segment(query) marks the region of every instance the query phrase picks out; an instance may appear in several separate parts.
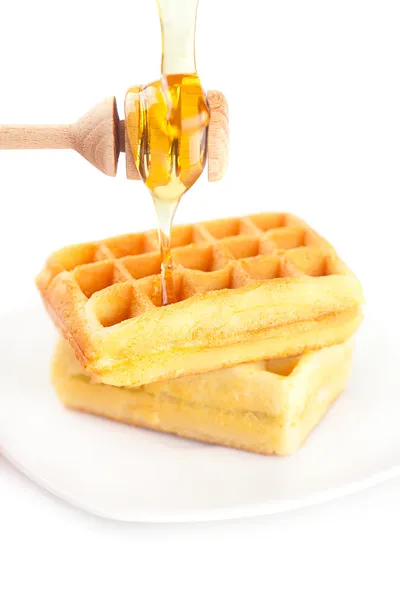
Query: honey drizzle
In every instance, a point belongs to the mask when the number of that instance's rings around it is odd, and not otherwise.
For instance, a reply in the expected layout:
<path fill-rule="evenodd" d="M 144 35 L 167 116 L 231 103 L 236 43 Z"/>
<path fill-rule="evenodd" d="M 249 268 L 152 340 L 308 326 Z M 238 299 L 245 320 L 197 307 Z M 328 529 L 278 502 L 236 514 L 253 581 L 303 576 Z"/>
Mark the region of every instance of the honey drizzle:
<path fill-rule="evenodd" d="M 127 133 L 137 167 L 142 179 L 151 192 L 157 216 L 160 248 L 162 260 L 161 275 L 161 292 L 163 305 L 176 302 L 171 253 L 171 231 L 173 218 L 182 196 L 195 183 L 205 167 L 209 113 L 204 92 L 196 72 L 194 46 L 196 16 L 198 0 L 187 0 L 182 4 L 181 0 L 157 0 L 159 9 L 163 44 L 162 71 L 161 79 L 148 85 L 128 90 L 125 105 Z"/>
<path fill-rule="evenodd" d="M 174 215 L 180 200 L 180 198 L 175 202 L 160 200 L 153 195 L 154 204 L 158 221 L 158 232 L 161 256 L 162 257 L 161 270 L 161 297 L 162 305 L 166 305 L 176 301 L 173 277 L 173 268 L 171 250 L 171 228 Z"/>

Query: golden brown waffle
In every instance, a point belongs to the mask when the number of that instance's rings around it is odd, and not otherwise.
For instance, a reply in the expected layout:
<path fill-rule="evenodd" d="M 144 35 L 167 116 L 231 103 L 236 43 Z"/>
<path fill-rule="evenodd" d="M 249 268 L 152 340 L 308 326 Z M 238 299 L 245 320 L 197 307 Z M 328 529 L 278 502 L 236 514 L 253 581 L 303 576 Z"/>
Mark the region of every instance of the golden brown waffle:
<path fill-rule="evenodd" d="M 68 407 L 110 418 L 133 425 L 176 434 L 181 436 L 266 454 L 292 454 L 297 450 L 311 430 L 315 427 L 337 396 L 344 390 L 349 374 L 352 355 L 352 341 L 299 357 L 249 363 L 201 375 L 189 376 L 174 380 L 150 384 L 137 388 L 120 388 L 96 383 L 77 361 L 69 344 L 63 340 L 57 345 L 53 361 L 52 380 L 59 398 Z"/>
<path fill-rule="evenodd" d="M 352 335 L 360 323 L 362 294 L 359 282 L 337 255 L 333 247 L 300 219 L 288 214 L 267 213 L 241 218 L 234 218 L 174 227 L 172 237 L 176 303 L 160 307 L 160 257 L 156 232 L 129 234 L 97 242 L 71 246 L 54 253 L 37 279 L 37 284 L 48 311 L 63 334 L 70 342 L 82 364 L 102 382 L 118 386 L 133 386 L 195 373 L 199 373 L 254 360 L 295 355 L 343 342 Z"/>

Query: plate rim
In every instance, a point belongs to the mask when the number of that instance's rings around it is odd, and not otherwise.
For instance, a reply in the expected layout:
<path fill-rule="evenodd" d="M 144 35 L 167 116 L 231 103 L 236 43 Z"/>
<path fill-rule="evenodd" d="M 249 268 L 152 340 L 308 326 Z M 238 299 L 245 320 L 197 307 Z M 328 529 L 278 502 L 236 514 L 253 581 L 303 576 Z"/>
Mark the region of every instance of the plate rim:
<path fill-rule="evenodd" d="M 233 507 L 215 508 L 207 508 L 207 516 L 203 510 L 185 511 L 178 512 L 169 518 L 163 513 L 151 509 L 144 516 L 142 511 L 136 515 L 133 509 L 131 517 L 113 515 L 94 506 L 81 502 L 67 493 L 55 487 L 44 478 L 37 476 L 25 467 L 6 450 L 0 448 L 3 456 L 15 468 L 35 484 L 63 502 L 91 515 L 112 521 L 129 523 L 168 524 L 178 523 L 183 524 L 213 522 L 280 514 L 300 509 L 324 504 L 334 500 L 353 495 L 400 476 L 400 465 L 390 467 L 366 477 L 342 486 L 337 486 L 315 493 L 298 497 L 292 501 L 284 501 L 274 504 L 263 502 L 248 504 L 238 504 Z"/>

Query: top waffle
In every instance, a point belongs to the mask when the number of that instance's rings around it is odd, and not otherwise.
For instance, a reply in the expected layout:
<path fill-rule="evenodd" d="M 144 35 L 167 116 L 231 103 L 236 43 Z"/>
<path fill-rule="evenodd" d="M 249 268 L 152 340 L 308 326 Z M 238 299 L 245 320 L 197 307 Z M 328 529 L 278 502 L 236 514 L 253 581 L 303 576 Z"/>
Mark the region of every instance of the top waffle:
<path fill-rule="evenodd" d="M 204 372 L 248 361 L 301 354 L 307 351 L 343 342 L 351 336 L 359 325 L 362 294 L 359 282 L 337 255 L 333 247 L 301 220 L 289 214 L 267 213 L 241 218 L 234 218 L 174 227 L 172 237 L 176 303 L 162 307 L 160 289 L 160 258 L 156 231 L 124 235 L 102 241 L 71 246 L 54 253 L 37 279 L 37 284 L 47 309 L 58 327 L 73 346 L 82 364 L 102 382 L 120 386 L 134 386 L 188 374 Z"/>

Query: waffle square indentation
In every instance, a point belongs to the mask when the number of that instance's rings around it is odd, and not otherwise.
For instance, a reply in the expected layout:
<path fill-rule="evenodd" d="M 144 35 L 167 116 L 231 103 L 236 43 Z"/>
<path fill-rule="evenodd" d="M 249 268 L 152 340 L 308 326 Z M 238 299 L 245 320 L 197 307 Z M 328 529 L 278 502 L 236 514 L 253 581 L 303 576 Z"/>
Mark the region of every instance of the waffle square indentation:
<path fill-rule="evenodd" d="M 257 233 L 256 229 L 248 217 L 236 217 L 238 218 L 220 219 L 214 221 L 204 222 L 200 226 L 206 230 L 213 240 L 220 240 L 228 238 L 231 238 L 242 235 L 247 235 Z"/>
<path fill-rule="evenodd" d="M 134 279 L 139 279 L 160 273 L 161 269 L 161 256 L 159 252 L 151 252 L 146 254 L 126 257 L 120 261 Z"/>
<path fill-rule="evenodd" d="M 86 243 L 82 244 L 78 244 L 64 248 L 54 253 L 51 258 L 52 264 L 59 264 L 64 270 L 69 271 L 73 270 L 76 267 L 82 265 L 90 264 L 105 258 L 104 254 L 101 251 L 101 245 L 94 243 Z"/>
<path fill-rule="evenodd" d="M 118 282 L 124 281 L 124 274 L 113 261 L 106 260 L 76 267 L 73 272 L 74 277 L 80 288 L 87 298 L 90 298 L 94 293 L 104 289 Z"/>
<path fill-rule="evenodd" d="M 172 248 L 176 248 L 193 244 L 199 243 L 205 241 L 205 237 L 202 232 L 200 227 L 196 225 L 177 225 L 172 228 L 171 244 Z"/>
<path fill-rule="evenodd" d="M 253 280 L 261 280 L 272 279 L 282 277 L 281 264 L 281 259 L 277 256 L 270 256 L 258 255 L 260 256 L 242 259 L 239 262 L 241 266 Z"/>
<path fill-rule="evenodd" d="M 285 377 L 290 376 L 301 360 L 301 356 L 290 357 L 273 359 L 262 361 L 264 370 L 271 373 Z"/>
<path fill-rule="evenodd" d="M 158 308 L 163 306 L 162 301 L 162 297 L 161 276 L 160 274 L 154 275 L 138 280 L 137 285 L 141 292 L 149 299 L 153 306 Z M 173 271 L 173 296 L 171 302 L 171 296 L 169 296 L 169 304 L 167 305 L 175 304 L 183 300 L 181 283 L 182 275 L 179 271 Z"/>
<path fill-rule="evenodd" d="M 313 277 L 323 277 L 328 275 L 335 274 L 335 267 L 336 263 L 335 259 L 319 248 L 308 247 L 289 249 L 283 258 L 283 268 L 286 275 L 305 275 Z"/>
<path fill-rule="evenodd" d="M 231 255 L 234 259 L 238 259 L 256 256 L 261 253 L 260 248 L 260 239 L 254 236 L 242 235 L 237 235 L 239 236 L 225 239 L 220 241 L 218 245 Z"/>
<path fill-rule="evenodd" d="M 264 239 L 265 241 L 271 249 L 284 250 L 301 247 L 307 245 L 307 233 L 302 227 L 283 227 L 276 229 L 271 229 L 266 235 Z"/>
<path fill-rule="evenodd" d="M 222 269 L 227 263 L 229 259 L 224 250 L 218 247 L 210 245 L 204 246 L 192 245 L 187 247 L 177 248 L 172 251 L 172 256 L 174 263 L 188 269 L 206 272 L 211 272 Z"/>
<path fill-rule="evenodd" d="M 152 251 L 155 249 L 150 238 L 144 233 L 136 233 L 132 234 L 127 234 L 105 240 L 104 243 L 111 252 L 115 258 L 121 258 L 127 256 L 133 256 L 147 253 Z"/>
<path fill-rule="evenodd" d="M 247 218 L 252 221 L 259 231 L 264 232 L 285 226 L 287 219 L 285 213 L 262 213 L 260 214 L 252 215 Z"/>

